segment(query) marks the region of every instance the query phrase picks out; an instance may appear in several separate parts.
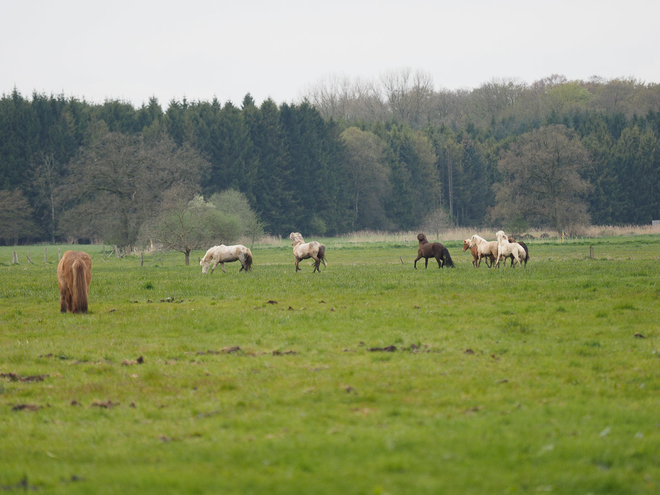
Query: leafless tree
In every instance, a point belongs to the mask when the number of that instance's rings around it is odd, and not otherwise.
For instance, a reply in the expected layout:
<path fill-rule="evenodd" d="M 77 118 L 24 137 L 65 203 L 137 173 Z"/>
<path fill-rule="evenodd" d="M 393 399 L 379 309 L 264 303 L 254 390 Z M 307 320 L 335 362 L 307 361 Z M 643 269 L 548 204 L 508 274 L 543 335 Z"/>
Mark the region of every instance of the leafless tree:
<path fill-rule="evenodd" d="M 35 169 L 33 176 L 33 186 L 36 190 L 36 198 L 39 204 L 47 208 L 50 221 L 51 233 L 51 242 L 55 243 L 55 234 L 57 230 L 57 222 L 59 215 L 66 203 L 65 198 L 60 187 L 62 183 L 63 179 L 60 166 L 52 153 L 41 153 L 38 157 L 38 164 Z"/>
<path fill-rule="evenodd" d="M 444 208 L 438 208 L 426 216 L 423 223 L 420 227 L 420 230 L 434 233 L 438 241 L 439 239 L 440 233 L 448 228 L 453 224 L 450 216 Z"/>
<path fill-rule="evenodd" d="M 238 217 L 221 213 L 212 203 L 207 202 L 200 196 L 196 196 L 190 199 L 191 188 L 178 185 L 173 187 L 164 194 L 161 214 L 153 226 L 145 234 L 150 235 L 167 249 L 183 253 L 185 257 L 185 265 L 189 265 L 190 252 L 195 249 L 206 249 L 216 244 L 233 242 L 240 236 L 241 228 Z"/>
<path fill-rule="evenodd" d="M 408 68 L 383 73 L 381 77 L 381 82 L 390 110 L 397 120 L 411 124 L 414 128 L 428 121 L 427 110 L 434 90 L 432 76 L 427 73 L 420 71 L 413 72 Z"/>

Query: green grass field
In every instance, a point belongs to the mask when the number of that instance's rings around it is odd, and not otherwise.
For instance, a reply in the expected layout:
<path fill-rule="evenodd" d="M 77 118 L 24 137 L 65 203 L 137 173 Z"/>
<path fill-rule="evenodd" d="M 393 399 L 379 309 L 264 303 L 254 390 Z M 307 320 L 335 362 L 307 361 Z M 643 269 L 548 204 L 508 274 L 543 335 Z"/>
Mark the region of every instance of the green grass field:
<path fill-rule="evenodd" d="M 21 265 L 11 265 L 13 246 L 0 249 L 0 491 L 34 490 L 43 493 L 480 494 L 521 493 L 603 494 L 660 493 L 660 235 L 529 243 L 531 259 L 526 269 L 474 269 L 457 242 L 447 243 L 457 268 L 440 270 L 432 259 L 428 269 L 412 267 L 417 245 L 326 241 L 329 266 L 316 275 L 305 260 L 296 274 L 290 246 L 254 246 L 254 272 L 240 273 L 236 262 L 203 277 L 194 252 L 187 268 L 181 254 L 149 254 L 144 257 L 103 258 L 101 246 L 76 246 L 93 256 L 89 315 L 60 314 L 56 273 L 57 247 L 49 247 L 49 263 L 43 263 L 43 246 L 29 247 L 34 265 L 26 262 L 26 247 L 17 247 Z"/>

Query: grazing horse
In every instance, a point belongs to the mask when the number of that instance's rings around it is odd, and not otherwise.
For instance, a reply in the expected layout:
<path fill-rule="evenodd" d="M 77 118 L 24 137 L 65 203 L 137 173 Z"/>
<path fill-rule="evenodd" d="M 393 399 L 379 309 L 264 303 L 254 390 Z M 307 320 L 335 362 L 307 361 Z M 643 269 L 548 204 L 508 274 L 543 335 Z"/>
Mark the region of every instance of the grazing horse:
<path fill-rule="evenodd" d="M 414 266 L 415 270 L 417 261 L 423 257 L 425 258 L 425 268 L 428 268 L 428 259 L 434 257 L 438 263 L 440 269 L 444 267 L 444 266 L 455 267 L 455 266 L 447 249 L 444 245 L 438 242 L 429 243 L 425 234 L 420 233 L 416 236 L 419 242 L 418 255 L 414 262 Z"/>
<path fill-rule="evenodd" d="M 498 255 L 496 265 L 499 266 L 500 259 L 508 257 L 512 255 L 513 257 L 511 264 L 511 268 L 515 267 L 515 262 L 521 263 L 520 260 L 526 258 L 526 253 L 523 247 L 518 242 L 511 243 L 506 235 L 503 231 L 499 231 L 495 234 L 498 240 Z"/>
<path fill-rule="evenodd" d="M 60 309 L 62 313 L 70 312 L 75 313 L 87 313 L 88 309 L 88 298 L 89 288 L 91 281 L 91 271 L 92 259 L 87 253 L 76 251 L 66 251 L 59 262 L 57 269 L 57 273 L 60 296 Z"/>
<path fill-rule="evenodd" d="M 299 262 L 305 259 L 314 258 L 315 263 L 313 272 L 320 271 L 320 263 L 323 262 L 324 266 L 327 266 L 325 255 L 325 246 L 322 244 L 316 241 L 305 243 L 301 234 L 293 231 L 290 235 L 290 239 L 292 243 L 295 260 L 296 272 L 301 270 L 299 267 Z"/>
<path fill-rule="evenodd" d="M 480 260 L 479 249 L 477 245 L 472 245 L 471 239 L 465 239 L 463 242 L 463 251 L 467 251 L 469 249 L 473 257 L 472 265 L 476 268 L 479 266 Z M 495 257 L 493 254 L 483 255 L 486 260 L 487 266 L 491 267 L 495 261 Z M 490 264 L 488 263 L 490 259 Z"/>
<path fill-rule="evenodd" d="M 478 264 L 474 267 L 479 267 L 482 258 L 486 258 L 490 259 L 491 263 L 489 266 L 492 267 L 497 256 L 499 250 L 497 241 L 489 241 L 475 234 L 470 239 L 471 242 L 470 247 L 477 246 L 479 255 L 478 258 Z M 488 266 L 488 260 L 487 263 Z"/>
<path fill-rule="evenodd" d="M 207 273 L 209 266 L 213 263 L 211 271 L 212 274 L 219 263 L 224 274 L 225 272 L 224 263 L 229 262 L 240 261 L 241 265 L 239 271 L 250 271 L 252 266 L 253 258 L 250 249 L 242 245 L 227 246 L 221 243 L 221 245 L 210 248 L 200 262 L 203 274 Z"/>

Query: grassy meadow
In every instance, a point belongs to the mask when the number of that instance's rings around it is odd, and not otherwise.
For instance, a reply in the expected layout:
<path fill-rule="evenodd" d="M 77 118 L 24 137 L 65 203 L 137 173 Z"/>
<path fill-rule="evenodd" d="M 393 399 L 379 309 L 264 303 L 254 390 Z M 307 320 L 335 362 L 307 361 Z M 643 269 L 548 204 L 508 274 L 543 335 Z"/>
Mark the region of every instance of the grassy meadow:
<path fill-rule="evenodd" d="M 503 494 L 507 493 L 618 494 L 660 493 L 660 235 L 637 235 L 566 241 L 529 241 L 531 259 L 526 269 L 474 269 L 458 241 L 446 242 L 457 268 L 439 270 L 434 259 L 413 269 L 417 243 L 325 240 L 329 265 L 316 275 L 306 260 L 296 274 L 289 242 L 254 245 L 254 271 L 240 274 L 238 262 L 204 277 L 196 260 L 204 253 L 194 252 L 188 267 L 179 253 L 156 253 L 120 258 L 103 256 L 102 246 L 61 246 L 87 251 L 93 258 L 90 311 L 87 315 L 60 314 L 56 273 L 57 246 L 48 246 L 48 263 L 44 263 L 44 246 L 0 247 L 0 491 L 33 491 L 44 493 L 438 494 Z M 10 264 L 15 248 L 21 264 Z"/>

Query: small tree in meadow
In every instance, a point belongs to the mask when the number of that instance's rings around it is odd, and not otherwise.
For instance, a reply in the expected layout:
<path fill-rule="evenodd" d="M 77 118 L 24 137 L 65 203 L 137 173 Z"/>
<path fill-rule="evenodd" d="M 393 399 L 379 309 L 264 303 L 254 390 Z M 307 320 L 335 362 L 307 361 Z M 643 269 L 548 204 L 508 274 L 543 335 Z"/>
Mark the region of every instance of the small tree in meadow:
<path fill-rule="evenodd" d="M 212 204 L 207 202 L 200 196 L 195 196 L 191 201 L 184 188 L 175 188 L 169 191 L 163 204 L 164 210 L 162 214 L 155 223 L 152 231 L 153 237 L 167 249 L 178 251 L 185 255 L 185 264 L 189 265 L 190 252 L 195 249 L 205 249 L 217 244 L 234 242 L 241 234 L 241 225 L 238 217 L 220 211 Z"/>
<path fill-rule="evenodd" d="M 251 208 L 248 200 L 245 194 L 233 189 L 228 189 L 220 193 L 213 194 L 209 199 L 209 203 L 213 205 L 219 211 L 226 215 L 229 215 L 238 219 L 240 223 L 240 234 L 251 240 L 250 248 L 256 240 L 263 236 L 264 230 L 264 224 L 259 218 L 256 212 Z"/>
<path fill-rule="evenodd" d="M 422 231 L 435 234 L 437 240 L 439 238 L 439 234 L 451 226 L 451 220 L 448 214 L 444 208 L 438 208 L 428 215 L 426 217 L 424 222 L 420 227 Z"/>

